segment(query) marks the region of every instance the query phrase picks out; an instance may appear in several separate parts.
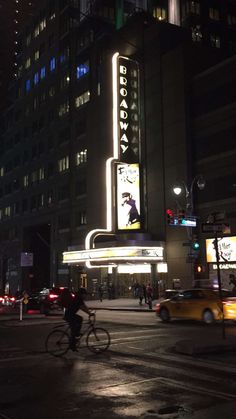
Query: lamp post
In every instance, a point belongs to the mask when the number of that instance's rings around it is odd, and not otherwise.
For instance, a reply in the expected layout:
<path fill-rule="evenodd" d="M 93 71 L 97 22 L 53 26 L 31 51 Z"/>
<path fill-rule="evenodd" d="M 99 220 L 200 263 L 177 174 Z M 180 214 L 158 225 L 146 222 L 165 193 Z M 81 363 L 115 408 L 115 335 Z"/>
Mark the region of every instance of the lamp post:
<path fill-rule="evenodd" d="M 194 210 L 193 201 L 193 189 L 195 184 L 196 184 L 199 190 L 203 190 L 206 184 L 205 180 L 202 175 L 196 175 L 193 179 L 189 187 L 188 187 L 184 181 L 182 181 L 178 184 L 173 187 L 173 191 L 178 197 L 182 193 L 184 188 L 186 203 L 186 211 L 187 215 L 193 215 L 193 208 Z"/>

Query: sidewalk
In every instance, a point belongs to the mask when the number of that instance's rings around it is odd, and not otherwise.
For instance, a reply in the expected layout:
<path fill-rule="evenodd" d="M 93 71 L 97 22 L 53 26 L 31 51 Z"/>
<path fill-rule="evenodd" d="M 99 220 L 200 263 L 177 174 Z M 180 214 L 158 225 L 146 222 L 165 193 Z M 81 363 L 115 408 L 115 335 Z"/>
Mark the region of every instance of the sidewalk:
<path fill-rule="evenodd" d="M 99 300 L 92 300 L 86 301 L 86 303 L 89 307 L 97 310 L 101 309 L 106 310 L 111 310 L 120 311 L 118 310 L 127 311 L 140 311 L 155 312 L 155 307 L 158 300 L 153 300 L 152 309 L 149 309 L 148 305 L 144 302 L 140 307 L 139 302 L 139 300 L 134 298 L 119 298 L 115 299 L 105 299 L 101 301 Z"/>

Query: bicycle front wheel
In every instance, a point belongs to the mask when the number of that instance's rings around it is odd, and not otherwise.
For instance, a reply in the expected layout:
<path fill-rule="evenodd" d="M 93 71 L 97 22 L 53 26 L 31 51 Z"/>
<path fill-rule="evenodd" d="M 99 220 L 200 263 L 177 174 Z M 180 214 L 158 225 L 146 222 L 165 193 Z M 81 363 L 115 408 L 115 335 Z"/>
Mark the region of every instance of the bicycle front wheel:
<path fill-rule="evenodd" d="M 110 344 L 110 336 L 107 330 L 106 330 L 102 328 L 95 328 L 91 329 L 87 336 L 86 340 L 86 344 L 88 348 L 91 352 L 98 353 L 104 352 L 105 351 L 109 348 Z"/>
<path fill-rule="evenodd" d="M 46 351 L 52 355 L 58 357 L 65 355 L 69 349 L 69 335 L 65 331 L 59 330 L 55 330 L 48 334 L 45 344 L 46 346 Z"/>

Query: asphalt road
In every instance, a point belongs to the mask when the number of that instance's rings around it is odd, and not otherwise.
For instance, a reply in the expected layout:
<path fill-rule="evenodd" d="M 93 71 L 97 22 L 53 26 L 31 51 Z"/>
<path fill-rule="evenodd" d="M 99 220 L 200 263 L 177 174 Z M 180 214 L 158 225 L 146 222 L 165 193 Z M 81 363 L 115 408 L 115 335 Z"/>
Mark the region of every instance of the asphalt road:
<path fill-rule="evenodd" d="M 236 354 L 232 353 L 208 355 L 192 357 L 175 353 L 175 345 L 178 340 L 193 336 L 202 339 L 211 335 L 221 339 L 221 325 L 207 326 L 200 323 L 176 321 L 166 325 L 161 323 L 153 313 L 98 311 L 97 316 L 98 323 L 110 331 L 112 342 L 109 352 L 102 355 L 93 355 L 83 345 L 77 354 L 70 353 L 64 358 L 53 358 L 45 352 L 44 343 L 47 334 L 61 319 L 57 317 L 31 320 L 15 321 L 0 321 L 0 419 L 88 419 L 99 419 L 138 418 L 147 419 L 160 418 L 215 419 L 225 417 L 230 419 L 235 417 L 236 399 Z M 236 324 L 227 326 L 227 335 L 236 335 Z"/>

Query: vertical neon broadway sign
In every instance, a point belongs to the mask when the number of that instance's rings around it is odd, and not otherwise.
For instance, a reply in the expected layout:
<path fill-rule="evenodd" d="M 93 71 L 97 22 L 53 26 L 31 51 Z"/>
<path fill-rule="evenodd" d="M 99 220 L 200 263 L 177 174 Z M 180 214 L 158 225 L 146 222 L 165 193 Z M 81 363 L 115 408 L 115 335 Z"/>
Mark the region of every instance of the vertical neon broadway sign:
<path fill-rule="evenodd" d="M 116 137 L 115 141 L 118 146 L 118 158 L 120 161 L 116 168 L 116 179 L 117 183 L 116 194 L 116 218 L 117 230 L 136 230 L 141 228 L 140 213 L 140 118 L 140 103 L 139 80 L 139 70 L 137 62 L 126 57 L 120 56 L 116 53 L 113 57 L 113 67 L 115 64 L 116 70 L 112 72 L 116 79 L 113 83 L 113 121 L 114 127 L 113 134 L 115 133 Z"/>

